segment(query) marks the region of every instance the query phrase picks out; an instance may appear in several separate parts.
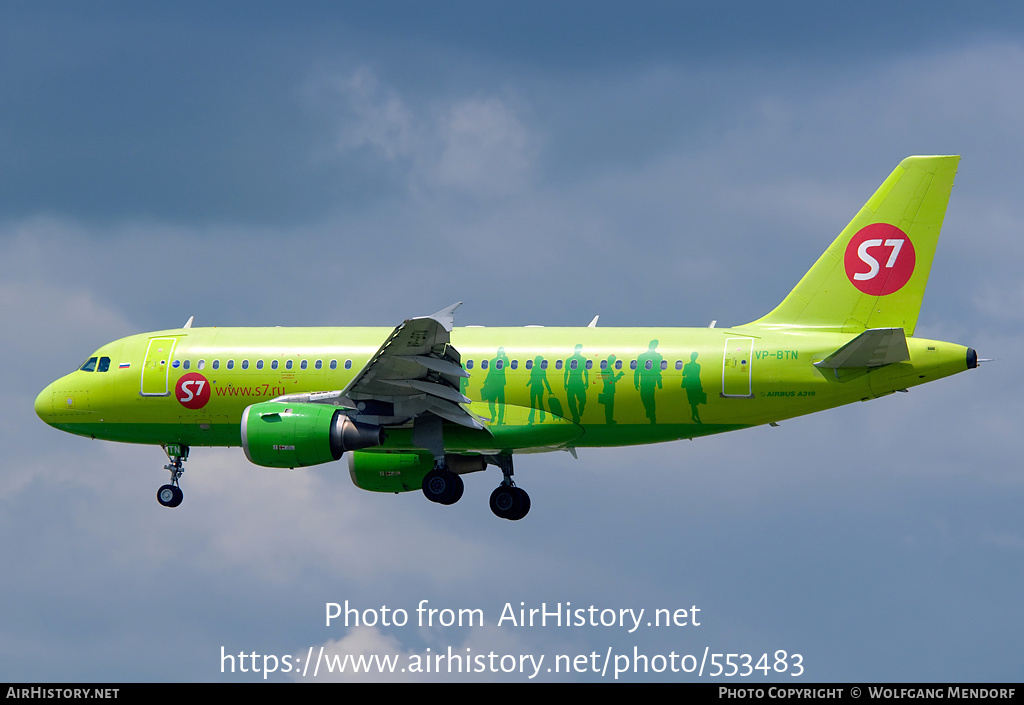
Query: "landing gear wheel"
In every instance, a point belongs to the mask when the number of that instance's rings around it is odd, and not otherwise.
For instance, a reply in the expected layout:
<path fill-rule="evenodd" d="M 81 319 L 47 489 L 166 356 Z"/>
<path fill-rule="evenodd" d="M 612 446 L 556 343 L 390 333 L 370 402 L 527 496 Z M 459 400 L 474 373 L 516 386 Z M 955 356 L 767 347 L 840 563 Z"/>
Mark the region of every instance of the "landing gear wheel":
<path fill-rule="evenodd" d="M 431 470 L 424 478 L 422 485 L 423 494 L 430 501 L 445 505 L 452 505 L 462 497 L 464 490 L 464 482 L 460 476 L 444 468 Z"/>
<path fill-rule="evenodd" d="M 157 495 L 158 502 L 165 507 L 176 507 L 180 505 L 183 499 L 183 493 L 179 487 L 170 484 L 166 484 L 159 489 Z"/>
<path fill-rule="evenodd" d="M 530 500 L 528 494 L 517 487 L 509 485 L 501 485 L 492 492 L 490 499 L 490 507 L 492 512 L 501 519 L 518 520 L 522 518 L 528 513 L 530 506 Z"/>
<path fill-rule="evenodd" d="M 516 487 L 515 489 L 521 496 L 522 504 L 520 512 L 515 517 L 509 517 L 513 520 L 517 520 L 521 519 L 527 515 L 531 507 L 531 503 L 530 498 L 526 491 Z"/>

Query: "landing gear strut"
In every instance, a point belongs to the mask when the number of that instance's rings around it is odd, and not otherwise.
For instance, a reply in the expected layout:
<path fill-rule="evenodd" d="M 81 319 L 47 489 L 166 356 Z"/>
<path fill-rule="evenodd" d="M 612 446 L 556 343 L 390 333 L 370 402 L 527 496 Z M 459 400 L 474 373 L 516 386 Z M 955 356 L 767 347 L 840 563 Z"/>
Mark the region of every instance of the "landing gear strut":
<path fill-rule="evenodd" d="M 430 501 L 444 505 L 454 504 L 462 497 L 464 490 L 463 479 L 456 473 L 451 471 L 445 456 L 443 438 L 443 424 L 440 418 L 432 414 L 427 414 L 416 418 L 414 422 L 413 431 L 413 442 L 427 449 L 432 453 L 434 460 L 433 469 L 425 475 L 421 486 L 424 496 Z"/>
<path fill-rule="evenodd" d="M 183 499 L 183 493 L 178 485 L 180 476 L 184 473 L 183 464 L 187 459 L 189 451 L 189 446 L 174 444 L 168 444 L 163 446 L 170 462 L 163 467 L 171 473 L 171 482 L 160 487 L 157 494 L 158 503 L 166 507 L 176 507 L 180 505 Z"/>
<path fill-rule="evenodd" d="M 503 476 L 502 482 L 492 493 L 490 497 L 490 507 L 492 512 L 501 519 L 518 520 L 526 516 L 531 506 L 529 495 L 523 490 L 517 487 L 512 479 L 513 471 L 512 455 L 505 455 L 489 456 L 488 461 L 498 466 L 502 470 Z"/>

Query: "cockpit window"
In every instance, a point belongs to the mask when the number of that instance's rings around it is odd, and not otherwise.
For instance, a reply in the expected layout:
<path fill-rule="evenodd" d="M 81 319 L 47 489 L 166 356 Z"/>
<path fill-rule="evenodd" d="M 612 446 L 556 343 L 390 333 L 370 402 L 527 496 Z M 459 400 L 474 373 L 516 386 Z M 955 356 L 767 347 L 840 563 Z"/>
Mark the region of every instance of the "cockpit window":
<path fill-rule="evenodd" d="M 78 369 L 82 370 L 80 371 L 91 372 L 95 371 L 98 358 L 96 357 L 91 357 Z"/>
<path fill-rule="evenodd" d="M 108 372 L 110 365 L 110 358 L 105 356 L 100 358 L 97 369 L 98 372 Z"/>

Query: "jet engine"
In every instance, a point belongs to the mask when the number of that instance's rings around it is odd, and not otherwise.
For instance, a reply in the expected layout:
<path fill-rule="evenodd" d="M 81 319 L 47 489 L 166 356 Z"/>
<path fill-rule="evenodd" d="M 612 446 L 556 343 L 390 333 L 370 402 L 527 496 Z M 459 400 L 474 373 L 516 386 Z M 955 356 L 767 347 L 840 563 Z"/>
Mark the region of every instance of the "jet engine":
<path fill-rule="evenodd" d="M 380 492 L 397 492 L 420 490 L 425 476 L 434 468 L 434 460 L 430 454 L 411 452 L 354 452 L 348 456 L 350 477 L 356 486 L 365 490 Z M 460 455 L 448 454 L 445 458 L 447 468 L 458 475 L 485 470 L 486 465 L 484 457 L 479 455 Z"/>
<path fill-rule="evenodd" d="M 252 463 L 265 467 L 288 468 L 311 466 L 340 459 L 344 452 L 381 445 L 386 437 L 382 427 L 352 420 L 344 411 L 332 406 L 320 404 L 277 402 L 270 401 L 251 405 L 244 410 L 241 422 L 241 439 L 245 454 Z"/>

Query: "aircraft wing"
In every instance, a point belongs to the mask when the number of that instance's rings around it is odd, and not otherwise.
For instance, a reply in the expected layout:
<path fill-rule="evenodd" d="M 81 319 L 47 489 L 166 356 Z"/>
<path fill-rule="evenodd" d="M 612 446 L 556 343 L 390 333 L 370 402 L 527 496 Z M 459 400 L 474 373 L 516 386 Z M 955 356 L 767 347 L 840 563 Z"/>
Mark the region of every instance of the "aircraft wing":
<path fill-rule="evenodd" d="M 460 393 L 460 378 L 470 377 L 462 368 L 460 354 L 450 343 L 454 311 L 461 302 L 428 316 L 409 319 L 395 328 L 379 349 L 343 390 L 339 391 L 292 395 L 279 399 L 332 404 L 356 409 L 363 420 L 381 425 L 401 424 L 429 412 L 443 419 L 474 429 L 486 428 L 480 419 L 465 407 L 471 400 Z"/>

